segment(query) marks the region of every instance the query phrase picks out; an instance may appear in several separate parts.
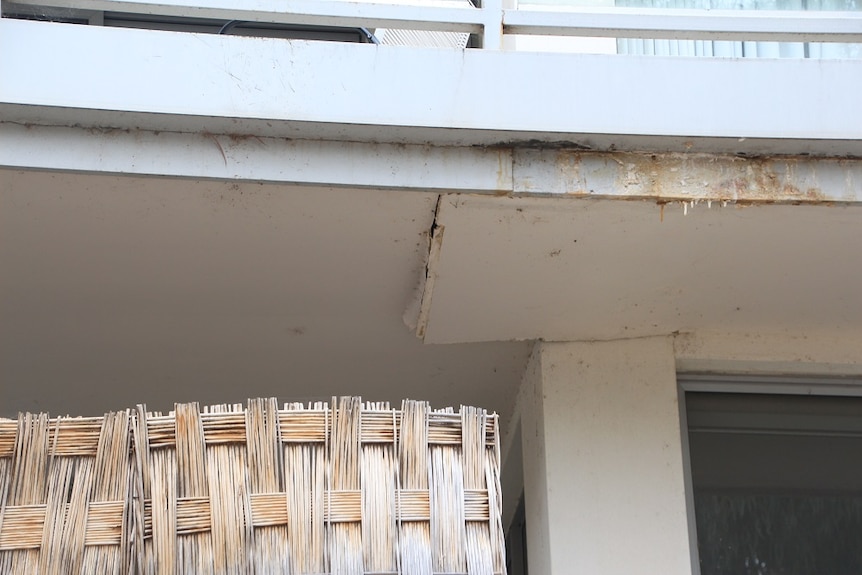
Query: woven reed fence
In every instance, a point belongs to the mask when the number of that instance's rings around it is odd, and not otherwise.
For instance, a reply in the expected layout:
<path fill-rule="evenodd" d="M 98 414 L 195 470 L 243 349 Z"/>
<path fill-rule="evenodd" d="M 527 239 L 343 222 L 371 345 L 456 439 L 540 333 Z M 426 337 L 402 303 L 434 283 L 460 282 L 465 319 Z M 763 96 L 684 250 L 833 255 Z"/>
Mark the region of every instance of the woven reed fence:
<path fill-rule="evenodd" d="M 170 414 L 149 413 L 142 407 L 97 418 L 49 418 L 45 415 L 23 414 L 16 420 L 0 420 L 0 573 L 75 574 L 79 573 L 382 574 L 505 574 L 505 561 L 499 480 L 499 444 L 497 416 L 476 408 L 431 410 L 425 402 L 405 401 L 400 410 L 350 397 L 311 405 L 289 404 L 280 409 L 275 400 L 249 400 L 248 406 L 224 405 L 200 409 L 197 404 L 178 404 Z"/>

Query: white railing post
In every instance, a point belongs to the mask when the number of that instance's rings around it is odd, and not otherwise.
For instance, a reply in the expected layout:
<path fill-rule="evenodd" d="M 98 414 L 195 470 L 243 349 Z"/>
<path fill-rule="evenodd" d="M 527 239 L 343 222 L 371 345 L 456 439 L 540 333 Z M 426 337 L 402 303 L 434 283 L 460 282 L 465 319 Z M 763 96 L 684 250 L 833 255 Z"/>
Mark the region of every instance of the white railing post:
<path fill-rule="evenodd" d="M 502 0 L 503 8 L 503 49 L 513 51 L 517 50 L 516 35 L 506 33 L 505 20 L 507 12 L 513 11 L 517 11 L 519 0 Z"/>
<path fill-rule="evenodd" d="M 503 5 L 505 0 L 481 0 L 481 7 L 483 24 L 482 43 L 482 48 L 490 50 L 499 50 L 503 49 Z"/>

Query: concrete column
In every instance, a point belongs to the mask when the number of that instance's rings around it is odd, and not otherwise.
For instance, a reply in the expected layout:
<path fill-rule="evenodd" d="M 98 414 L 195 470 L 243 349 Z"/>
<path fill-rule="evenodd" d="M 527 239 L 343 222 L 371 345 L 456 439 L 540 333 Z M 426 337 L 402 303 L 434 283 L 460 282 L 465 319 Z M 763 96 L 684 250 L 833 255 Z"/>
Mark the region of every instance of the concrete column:
<path fill-rule="evenodd" d="M 692 574 L 692 568 L 684 486 L 683 458 L 673 346 L 670 338 L 650 338 L 609 342 L 538 343 L 526 373 L 520 398 L 529 568 L 530 575 Z"/>

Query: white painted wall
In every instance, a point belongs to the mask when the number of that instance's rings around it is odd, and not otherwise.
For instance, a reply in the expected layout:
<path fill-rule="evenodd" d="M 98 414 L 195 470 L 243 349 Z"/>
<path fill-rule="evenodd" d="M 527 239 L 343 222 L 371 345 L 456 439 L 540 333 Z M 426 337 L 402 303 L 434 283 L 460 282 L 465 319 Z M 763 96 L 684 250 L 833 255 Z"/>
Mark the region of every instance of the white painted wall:
<path fill-rule="evenodd" d="M 683 461 L 673 345 L 671 338 L 661 337 L 610 342 L 538 344 L 525 375 L 522 399 L 522 429 L 530 575 L 561 574 L 588 575 L 650 573 L 666 575 L 692 573 L 685 498 Z"/>
<path fill-rule="evenodd" d="M 741 332 L 720 332 L 701 330 L 676 336 L 674 344 L 678 372 L 719 373 L 729 373 L 759 375 L 782 375 L 852 377 L 856 378 L 862 375 L 862 334 L 857 330 L 843 330 L 832 327 L 794 331 L 764 330 Z"/>
<path fill-rule="evenodd" d="M 543 392 L 543 344 L 539 343 L 535 347 L 525 373 L 520 396 L 524 483 L 525 517 L 528 528 L 528 556 L 530 573 L 541 575 L 552 573 L 550 544 L 551 536 L 551 523 L 549 519 L 549 511 L 550 497 L 548 491 L 546 440 Z"/>

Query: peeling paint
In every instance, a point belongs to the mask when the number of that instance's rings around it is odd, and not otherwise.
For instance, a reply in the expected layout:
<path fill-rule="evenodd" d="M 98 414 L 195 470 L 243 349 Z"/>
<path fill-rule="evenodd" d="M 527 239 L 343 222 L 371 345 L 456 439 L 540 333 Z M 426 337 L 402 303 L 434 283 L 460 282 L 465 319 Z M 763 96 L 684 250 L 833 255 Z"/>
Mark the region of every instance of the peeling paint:
<path fill-rule="evenodd" d="M 516 150 L 514 163 L 515 193 L 527 193 L 581 197 L 610 197 L 622 199 L 664 199 L 689 203 L 684 209 L 691 209 L 693 201 L 717 202 L 742 204 L 757 203 L 819 204 L 837 202 L 862 202 L 862 161 L 830 158 L 788 157 L 743 158 L 738 156 L 676 153 L 659 154 L 620 152 L 609 153 L 566 150 Z"/>

